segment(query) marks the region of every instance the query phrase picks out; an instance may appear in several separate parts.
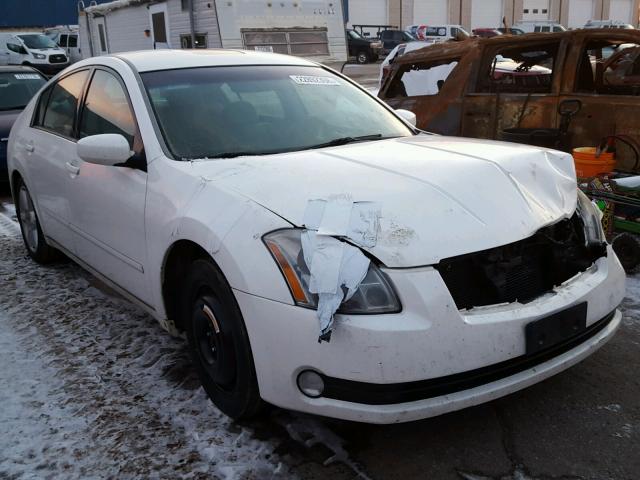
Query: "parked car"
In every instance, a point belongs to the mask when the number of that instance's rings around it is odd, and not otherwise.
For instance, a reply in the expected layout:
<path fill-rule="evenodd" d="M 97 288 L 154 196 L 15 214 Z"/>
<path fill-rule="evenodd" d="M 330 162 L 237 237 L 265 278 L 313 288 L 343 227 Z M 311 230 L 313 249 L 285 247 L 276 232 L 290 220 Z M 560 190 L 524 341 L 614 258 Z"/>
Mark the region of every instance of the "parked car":
<path fill-rule="evenodd" d="M 16 66 L 0 66 L 0 184 L 5 184 L 9 182 L 7 170 L 7 145 L 10 131 L 16 119 L 32 98 L 47 81 L 37 70 L 30 67 Z"/>
<path fill-rule="evenodd" d="M 560 24 L 553 21 L 522 21 L 513 25 L 514 28 L 520 30 L 525 33 L 541 33 L 562 32 L 567 30 L 564 26 Z"/>
<path fill-rule="evenodd" d="M 432 26 L 421 24 L 416 25 L 407 26 L 406 30 L 415 37 L 416 40 L 423 41 L 428 41 L 432 43 L 436 43 L 445 42 L 451 40 L 463 40 L 470 37 L 470 34 L 460 25 L 440 25 Z"/>
<path fill-rule="evenodd" d="M 45 29 L 45 34 L 50 38 L 61 48 L 65 51 L 70 63 L 74 63 L 82 59 L 81 51 L 79 41 L 79 29 L 77 25 L 75 26 L 61 26 Z"/>
<path fill-rule="evenodd" d="M 515 28 L 512 27 L 508 28 L 497 28 L 496 30 L 503 34 L 514 35 L 521 35 L 525 33 L 524 31 L 518 28 Z"/>
<path fill-rule="evenodd" d="M 503 36 L 444 45 L 437 45 L 401 56 L 392 64 L 389 78 L 379 92 L 379 97 L 393 107 L 408 109 L 416 114 L 418 128 L 442 134 L 490 139 L 499 139 L 503 131 L 512 128 L 557 128 L 562 118 L 557 107 L 566 100 L 579 100 L 583 108 L 572 118 L 567 148 L 599 145 L 602 138 L 612 134 L 627 135 L 639 140 L 640 118 L 637 114 L 640 103 L 640 61 L 636 53 L 640 44 L 640 33 L 636 30 L 577 30 L 569 32 L 540 35 L 532 34 L 514 37 Z M 454 63 L 457 67 L 452 69 L 438 92 L 409 95 L 403 92 L 403 78 L 419 71 Z M 624 169 L 634 168 L 635 154 L 622 145 L 617 152 L 619 166 Z M 496 75 L 506 59 L 513 62 L 510 67 L 517 72 L 535 74 L 522 77 Z"/>
<path fill-rule="evenodd" d="M 586 29 L 604 28 L 611 29 L 634 29 L 635 27 L 627 23 L 622 21 L 612 20 L 589 20 L 584 27 Z"/>
<path fill-rule="evenodd" d="M 396 30 L 388 29 L 380 32 L 379 40 L 383 43 L 383 48 L 382 53 L 387 54 L 391 51 L 397 46 L 404 43 L 415 41 L 415 38 L 409 33 L 405 31 L 400 30 Z"/>
<path fill-rule="evenodd" d="M 479 37 L 486 38 L 490 38 L 501 35 L 503 34 L 496 28 L 477 28 L 472 30 L 472 34 Z"/>
<path fill-rule="evenodd" d="M 301 58 L 272 54 L 210 50 L 133 52 L 82 60 L 55 79 L 23 111 L 11 132 L 8 155 L 13 194 L 27 252 L 37 262 L 48 262 L 61 250 L 158 319 L 166 329 L 185 331 L 193 362 L 208 395 L 225 414 L 238 419 L 256 412 L 262 400 L 284 408 L 364 422 L 389 423 L 424 418 L 495 399 L 553 375 L 587 357 L 614 335 L 623 318 L 617 308 L 625 293 L 625 275 L 611 247 L 605 243 L 597 209 L 577 190 L 571 155 L 529 147 L 427 135 L 415 130 L 410 112 L 393 110 L 344 76 Z"/>
<path fill-rule="evenodd" d="M 43 34 L 31 32 L 0 32 L 0 52 L 4 52 L 4 55 L 7 59 L 7 64 L 12 65 L 21 65 L 32 66 L 47 75 L 52 75 L 59 72 L 68 66 L 69 62 L 65 52 L 61 49 L 49 38 Z"/>
<path fill-rule="evenodd" d="M 354 30 L 350 29 L 347 32 L 347 43 L 349 56 L 356 58 L 357 63 L 363 64 L 377 61 L 383 49 L 383 45 L 381 41 L 377 40 L 370 40 L 362 36 Z"/>

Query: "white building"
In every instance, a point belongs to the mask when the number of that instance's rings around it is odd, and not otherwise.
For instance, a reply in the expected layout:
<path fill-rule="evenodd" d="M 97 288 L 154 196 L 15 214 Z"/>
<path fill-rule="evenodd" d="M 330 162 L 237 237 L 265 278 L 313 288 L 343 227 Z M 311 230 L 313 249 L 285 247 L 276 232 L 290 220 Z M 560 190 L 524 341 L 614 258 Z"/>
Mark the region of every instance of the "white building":
<path fill-rule="evenodd" d="M 111 2 L 86 7 L 79 17 L 81 44 L 83 55 L 88 56 L 136 50 L 166 48 L 191 48 L 192 44 L 197 48 L 244 48 L 298 55 L 322 62 L 345 61 L 347 55 L 341 2 L 320 0 L 303 0 L 280 2 L 249 0 L 116 0 Z"/>
<path fill-rule="evenodd" d="M 570 28 L 581 28 L 590 20 L 608 20 L 619 21 L 633 25 L 638 27 L 640 4 L 639 0 L 523 0 L 523 20 L 554 20 Z"/>

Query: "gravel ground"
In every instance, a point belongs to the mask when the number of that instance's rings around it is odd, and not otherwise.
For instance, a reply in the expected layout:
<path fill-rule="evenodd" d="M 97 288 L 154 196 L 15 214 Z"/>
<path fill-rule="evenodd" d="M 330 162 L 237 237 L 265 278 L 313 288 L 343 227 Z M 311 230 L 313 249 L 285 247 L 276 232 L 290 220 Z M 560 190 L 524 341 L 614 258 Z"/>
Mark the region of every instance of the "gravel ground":
<path fill-rule="evenodd" d="M 640 278 L 630 277 L 624 324 L 613 340 L 585 362 L 545 382 L 495 402 L 421 422 L 390 426 L 371 426 L 295 414 L 274 408 L 263 419 L 244 424 L 233 424 L 208 401 L 192 371 L 183 340 L 170 337 L 149 316 L 111 292 L 70 261 L 43 268 L 32 263 L 23 249 L 13 207 L 6 201 L 0 205 L 0 403 L 0 479 L 37 478 L 204 478 L 403 479 L 410 478 L 483 480 L 604 479 L 639 479 L 640 471 Z"/>

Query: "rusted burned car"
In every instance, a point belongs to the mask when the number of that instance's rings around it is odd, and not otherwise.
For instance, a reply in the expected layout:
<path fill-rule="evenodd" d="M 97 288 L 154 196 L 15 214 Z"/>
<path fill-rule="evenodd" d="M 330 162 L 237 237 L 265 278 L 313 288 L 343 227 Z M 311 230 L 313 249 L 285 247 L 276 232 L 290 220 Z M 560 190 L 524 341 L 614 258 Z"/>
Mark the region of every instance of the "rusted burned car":
<path fill-rule="evenodd" d="M 583 108 L 572 118 L 566 147 L 595 146 L 604 136 L 625 134 L 640 140 L 640 31 L 609 29 L 515 36 L 500 36 L 488 39 L 477 38 L 431 46 L 406 54 L 395 61 L 379 92 L 379 97 L 395 108 L 407 109 L 416 113 L 419 128 L 437 133 L 500 140 L 503 130 L 514 128 L 558 128 L 561 121 L 557 106 L 566 100 L 579 100 Z M 619 164 L 630 167 L 635 159 L 630 151 L 621 150 Z"/>

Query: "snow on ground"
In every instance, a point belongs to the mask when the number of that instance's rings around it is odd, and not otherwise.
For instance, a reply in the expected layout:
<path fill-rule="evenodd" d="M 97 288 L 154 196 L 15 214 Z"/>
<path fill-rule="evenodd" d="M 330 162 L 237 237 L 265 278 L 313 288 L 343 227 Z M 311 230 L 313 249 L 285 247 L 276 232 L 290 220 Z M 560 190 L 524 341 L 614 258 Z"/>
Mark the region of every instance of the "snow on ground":
<path fill-rule="evenodd" d="M 124 300 L 106 295 L 91 285 L 94 279 L 69 262 L 47 267 L 36 266 L 25 254 L 16 224 L 0 212 L 0 384 L 0 478 L 124 478 L 136 476 L 147 478 L 256 478 L 289 477 L 287 469 L 274 454 L 278 442 L 255 439 L 250 429 L 233 424 L 211 404 L 192 373 L 183 341 L 167 335 L 153 319 Z"/>

